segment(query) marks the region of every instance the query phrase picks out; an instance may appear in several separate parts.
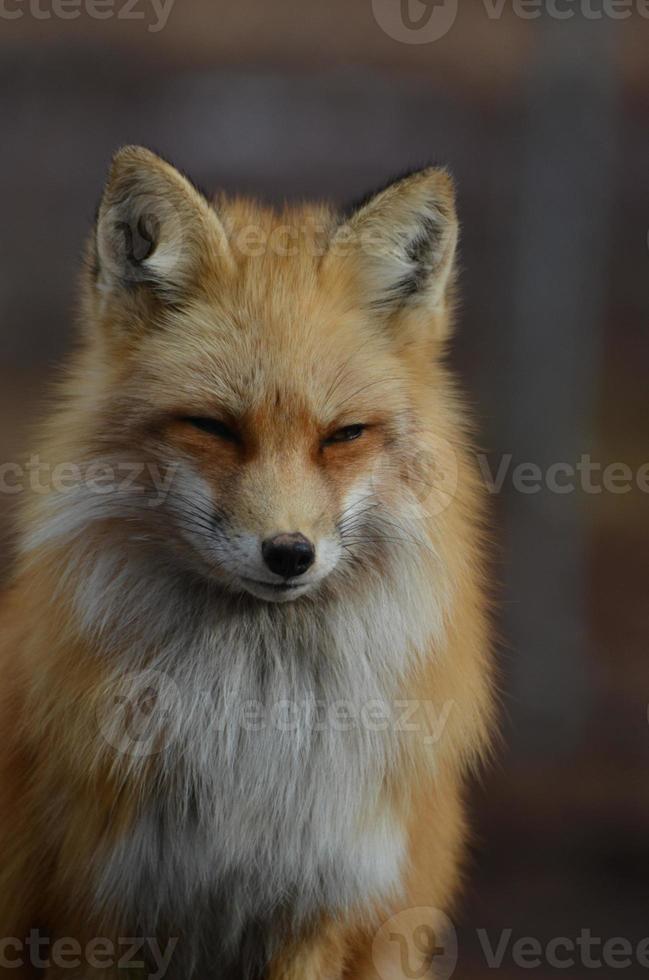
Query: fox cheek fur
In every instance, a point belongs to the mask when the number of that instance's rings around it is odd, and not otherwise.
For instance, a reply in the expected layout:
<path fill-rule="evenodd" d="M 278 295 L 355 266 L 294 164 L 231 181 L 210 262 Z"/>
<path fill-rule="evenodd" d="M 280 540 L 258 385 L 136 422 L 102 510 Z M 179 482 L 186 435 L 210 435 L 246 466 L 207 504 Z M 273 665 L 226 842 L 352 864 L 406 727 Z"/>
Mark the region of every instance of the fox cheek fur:
<path fill-rule="evenodd" d="M 401 954 L 425 916 L 451 910 L 457 892 L 467 835 L 462 797 L 466 778 L 488 750 L 494 723 L 482 501 L 471 461 L 469 430 L 460 398 L 443 359 L 452 319 L 457 224 L 452 184 L 445 171 L 429 169 L 404 177 L 343 215 L 321 205 L 276 213 L 245 200 L 208 202 L 177 170 L 144 149 L 126 147 L 114 160 L 89 251 L 81 304 L 82 338 L 38 447 L 51 472 L 73 463 L 78 480 L 29 497 L 20 514 L 20 559 L 0 610 L 0 653 L 5 684 L 0 699 L 0 937 L 19 937 L 40 925 L 54 938 L 147 937 L 172 951 L 167 977 L 265 977 L 269 980 L 365 980 L 403 976 Z M 266 247 L 248 247 L 251 226 Z M 86 963 L 78 977 L 101 975 Z M 115 963 L 100 976 L 119 976 Z"/>

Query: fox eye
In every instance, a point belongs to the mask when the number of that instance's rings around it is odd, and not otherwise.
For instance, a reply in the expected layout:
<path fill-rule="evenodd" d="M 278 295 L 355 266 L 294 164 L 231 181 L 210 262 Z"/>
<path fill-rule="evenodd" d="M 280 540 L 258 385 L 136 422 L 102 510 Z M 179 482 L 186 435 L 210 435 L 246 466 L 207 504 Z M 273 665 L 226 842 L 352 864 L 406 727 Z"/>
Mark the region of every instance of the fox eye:
<path fill-rule="evenodd" d="M 236 443 L 240 443 L 240 438 L 236 431 L 220 420 L 207 417 L 187 417 L 182 420 L 187 424 L 209 435 L 225 441 Z"/>
<path fill-rule="evenodd" d="M 361 437 L 366 428 L 364 424 L 354 424 L 342 428 L 336 431 L 324 440 L 324 445 L 329 445 L 339 443 L 350 442 L 356 440 Z"/>

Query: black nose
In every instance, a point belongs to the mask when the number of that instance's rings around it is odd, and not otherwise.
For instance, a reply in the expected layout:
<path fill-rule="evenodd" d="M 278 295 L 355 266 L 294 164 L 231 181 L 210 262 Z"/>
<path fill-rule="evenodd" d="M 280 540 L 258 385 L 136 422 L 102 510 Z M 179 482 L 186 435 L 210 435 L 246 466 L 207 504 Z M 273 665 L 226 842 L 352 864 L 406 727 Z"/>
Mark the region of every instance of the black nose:
<path fill-rule="evenodd" d="M 303 535 L 299 533 L 282 533 L 264 541 L 262 545 L 262 555 L 267 566 L 272 572 L 285 578 L 292 578 L 303 574 L 313 565 L 315 558 L 315 549 L 313 544 Z"/>

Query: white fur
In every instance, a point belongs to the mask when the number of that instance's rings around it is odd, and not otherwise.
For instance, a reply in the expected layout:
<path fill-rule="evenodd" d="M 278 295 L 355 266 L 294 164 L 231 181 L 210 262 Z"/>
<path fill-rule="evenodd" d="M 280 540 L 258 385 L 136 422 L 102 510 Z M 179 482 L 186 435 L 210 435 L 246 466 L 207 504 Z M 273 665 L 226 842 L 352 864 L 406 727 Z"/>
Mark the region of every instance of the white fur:
<path fill-rule="evenodd" d="M 55 542 L 58 535 L 69 536 L 60 581 L 72 584 L 81 627 L 112 661 L 115 683 L 131 697 L 151 676 L 164 678 L 165 704 L 153 717 L 157 784 L 143 801 L 137 824 L 116 845 L 98 854 L 92 873 L 98 914 L 118 911 L 125 929 L 218 933 L 206 963 L 235 948 L 251 922 L 270 922 L 280 906 L 295 927 L 321 912 L 341 910 L 400 889 L 405 847 L 404 828 L 397 823 L 383 794 L 387 779 L 402 764 L 405 744 L 395 721 L 379 732 L 359 723 L 364 705 L 380 703 L 392 718 L 401 681 L 432 641 L 442 641 L 446 593 L 440 577 L 437 595 L 431 589 L 432 548 L 417 552 L 419 530 L 401 515 L 404 545 L 395 540 L 393 523 L 380 573 L 372 567 L 370 545 L 364 545 L 362 572 L 341 559 L 313 593 L 293 603 L 272 604 L 223 589 L 165 545 L 171 535 L 119 539 L 118 531 L 98 548 L 90 533 L 94 518 L 106 519 L 109 497 L 100 506 L 75 499 L 75 518 L 55 507 L 32 543 Z M 152 759 L 122 744 L 114 690 L 107 690 L 97 753 L 112 757 L 116 773 L 139 781 Z M 357 488 L 345 504 L 357 538 L 360 519 L 370 526 L 380 508 L 368 508 L 367 499 L 378 502 L 380 487 L 372 484 Z M 315 709 L 320 705 L 346 704 L 357 722 L 348 729 L 313 723 Z M 268 720 L 282 703 L 290 705 L 292 724 L 251 730 L 244 713 L 253 702 Z M 206 488 L 187 470 L 175 488 L 189 506 L 202 499 Z M 127 504 L 119 494 L 112 499 L 114 519 L 143 507 L 142 499 Z M 155 520 L 164 527 L 179 514 L 173 494 Z M 201 967 L 199 938 L 189 944 L 194 960 L 184 962 L 185 978 Z"/>

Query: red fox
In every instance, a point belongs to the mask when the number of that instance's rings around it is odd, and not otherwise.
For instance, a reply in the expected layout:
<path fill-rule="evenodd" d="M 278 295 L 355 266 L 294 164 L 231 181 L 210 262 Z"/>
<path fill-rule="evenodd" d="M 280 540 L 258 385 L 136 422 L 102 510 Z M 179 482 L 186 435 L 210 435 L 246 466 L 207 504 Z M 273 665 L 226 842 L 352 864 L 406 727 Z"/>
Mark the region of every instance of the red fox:
<path fill-rule="evenodd" d="M 40 485 L 25 487 L 16 569 L 0 608 L 0 970 L 21 977 L 45 966 L 47 977 L 266 978 L 273 980 L 395 980 L 424 975 L 441 951 L 441 927 L 458 891 L 467 836 L 462 794 L 468 774 L 486 756 L 495 724 L 482 494 L 472 460 L 470 426 L 444 357 L 453 321 L 457 223 L 451 177 L 432 167 L 400 178 L 345 213 L 323 205 L 272 210 L 244 199 L 207 199 L 171 165 L 143 148 L 126 147 L 114 159 L 88 251 L 80 305 L 81 337 L 37 443 Z"/>

